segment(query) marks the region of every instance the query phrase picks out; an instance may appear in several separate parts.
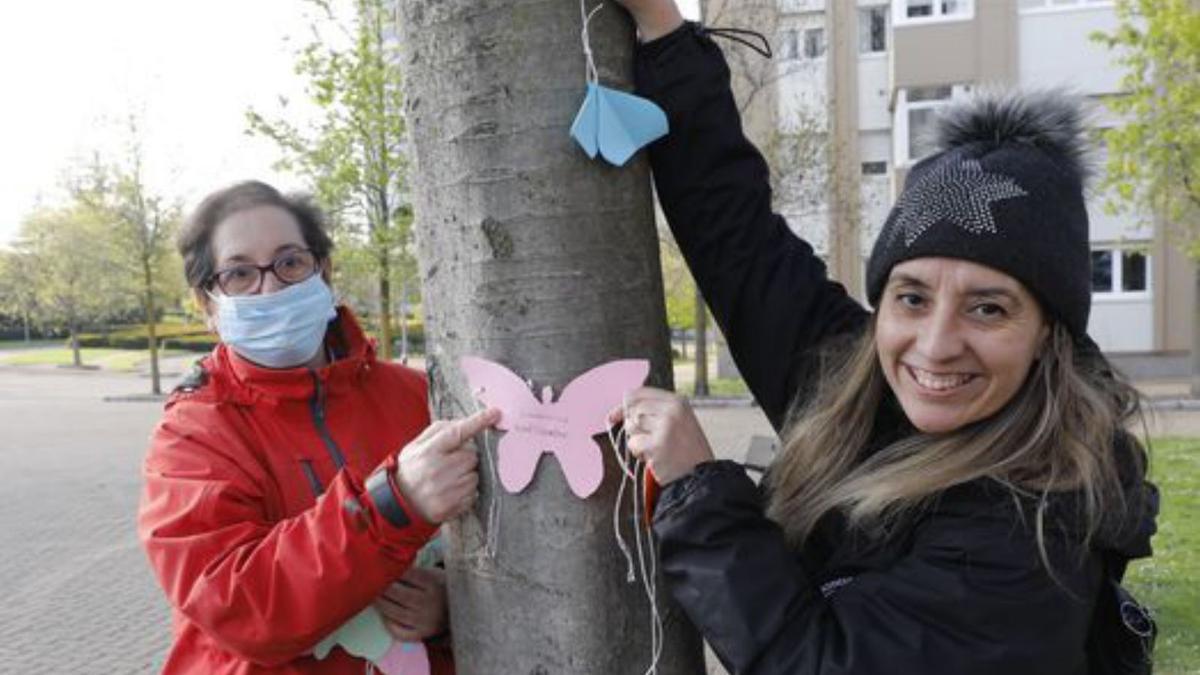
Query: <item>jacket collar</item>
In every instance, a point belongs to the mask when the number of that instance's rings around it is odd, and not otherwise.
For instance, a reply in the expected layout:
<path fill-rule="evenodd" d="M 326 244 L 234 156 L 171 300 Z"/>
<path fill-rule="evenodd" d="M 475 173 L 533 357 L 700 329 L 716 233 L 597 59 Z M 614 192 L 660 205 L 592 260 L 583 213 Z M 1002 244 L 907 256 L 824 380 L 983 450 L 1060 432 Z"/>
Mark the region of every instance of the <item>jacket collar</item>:
<path fill-rule="evenodd" d="M 337 308 L 337 317 L 328 324 L 324 345 L 335 358 L 333 362 L 317 370 L 304 367 L 284 369 L 271 369 L 254 364 L 238 354 L 226 344 L 220 343 L 214 352 L 215 368 L 228 374 L 228 379 L 235 390 L 252 400 L 270 399 L 279 400 L 307 399 L 313 396 L 319 381 L 325 392 L 340 390 L 351 385 L 376 363 L 375 343 L 365 335 L 357 319 L 349 308 L 343 305 Z"/>

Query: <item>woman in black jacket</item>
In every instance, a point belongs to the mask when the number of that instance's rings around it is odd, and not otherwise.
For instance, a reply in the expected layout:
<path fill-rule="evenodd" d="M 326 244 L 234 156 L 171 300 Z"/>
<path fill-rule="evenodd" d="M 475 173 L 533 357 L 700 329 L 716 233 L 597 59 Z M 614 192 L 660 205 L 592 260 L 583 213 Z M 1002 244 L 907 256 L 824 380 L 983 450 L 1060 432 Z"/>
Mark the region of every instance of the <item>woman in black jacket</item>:
<path fill-rule="evenodd" d="M 683 22 L 672 0 L 621 0 L 639 24 L 638 91 L 667 111 L 672 132 L 649 150 L 658 194 L 677 240 L 749 386 L 782 439 L 780 454 L 759 491 L 737 464 L 715 460 L 687 404 L 668 392 L 642 388 L 612 418 L 625 420 L 629 448 L 647 462 L 664 489 L 653 516 L 662 566 L 671 592 L 732 673 L 868 673 L 1075 674 L 1095 671 L 1087 636 L 1110 567 L 1148 554 L 1156 502 L 1140 445 L 1123 429 L 1138 410 L 1136 390 L 1117 378 L 1086 333 L 1091 294 L 1081 114 L 1072 100 L 1056 95 L 990 95 L 952 107 L 940 124 L 940 151 L 916 165 L 877 242 L 868 267 L 869 313 L 826 276 L 824 265 L 771 209 L 767 165 L 741 131 L 724 58 L 702 26 Z"/>

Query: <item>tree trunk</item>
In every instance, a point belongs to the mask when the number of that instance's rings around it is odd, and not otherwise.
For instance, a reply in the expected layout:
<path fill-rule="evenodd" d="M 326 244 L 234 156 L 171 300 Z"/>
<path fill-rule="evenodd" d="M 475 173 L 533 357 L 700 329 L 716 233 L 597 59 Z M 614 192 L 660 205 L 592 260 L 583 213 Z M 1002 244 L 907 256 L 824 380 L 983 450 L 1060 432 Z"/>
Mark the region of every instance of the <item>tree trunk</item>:
<path fill-rule="evenodd" d="M 696 327 L 695 350 L 695 360 L 694 397 L 704 397 L 710 394 L 708 379 L 707 356 L 707 307 L 702 294 L 697 287 L 696 293 L 694 322 Z"/>
<path fill-rule="evenodd" d="M 408 337 L 408 321 L 407 317 L 408 311 L 407 301 L 408 293 L 408 279 L 406 274 L 402 281 L 399 308 L 399 316 L 401 336 L 401 351 L 400 356 L 401 362 L 407 364 L 409 348 Z"/>
<path fill-rule="evenodd" d="M 1191 382 L 1190 393 L 1192 399 L 1200 399 L 1200 260 L 1194 264 L 1194 294 L 1191 363 Z"/>
<path fill-rule="evenodd" d="M 151 382 L 151 393 L 155 395 L 161 394 L 161 381 L 159 363 L 159 354 L 156 327 L 156 310 L 153 289 L 153 274 L 148 261 L 143 259 L 143 273 L 145 298 L 144 305 L 147 329 L 148 344 L 150 356 Z"/>
<path fill-rule="evenodd" d="M 82 368 L 83 364 L 81 356 L 81 350 L 78 337 L 79 329 L 75 320 L 69 321 L 70 342 L 73 358 L 73 366 L 76 368 Z"/>
<path fill-rule="evenodd" d="M 26 307 L 22 312 L 23 323 L 24 341 L 27 345 L 31 342 L 31 332 L 29 311 Z"/>
<path fill-rule="evenodd" d="M 463 415 L 477 407 L 460 373 L 457 359 L 465 354 L 483 355 L 556 392 L 582 372 L 617 357 L 649 357 L 652 385 L 671 387 L 670 352 L 648 170 L 642 157 L 620 170 L 588 159 L 567 134 L 585 92 L 579 4 L 567 1 L 401 0 L 401 31 L 412 141 L 416 231 L 426 313 L 427 359 L 433 405 L 439 416 Z M 507 494 L 497 485 L 491 465 L 497 434 L 481 437 L 481 496 L 477 510 L 445 528 L 454 645 L 459 675 L 493 675 L 501 673 L 614 675 L 645 672 L 650 662 L 650 606 L 640 585 L 626 582 L 626 563 L 613 538 L 613 513 L 619 475 L 610 447 L 604 442 L 605 481 L 586 501 L 571 494 L 554 457 L 543 457 L 531 486 L 519 494 Z M 633 34 L 627 17 L 610 2 L 590 24 L 601 81 L 629 90 Z M 664 675 L 704 673 L 700 641 L 680 611 L 668 599 L 660 579 L 658 604 L 664 615 L 666 641 L 658 672 Z M 495 557 L 485 550 L 487 516 L 494 499 L 500 500 Z M 626 538 L 633 537 L 627 502 L 620 518 Z"/>
<path fill-rule="evenodd" d="M 857 6 L 840 0 L 825 0 L 826 34 L 829 38 L 825 59 L 827 91 L 826 118 L 829 122 L 830 142 L 827 194 L 828 218 L 826 223 L 828 235 L 828 258 L 832 276 L 841 283 L 852 297 L 862 299 L 863 262 L 860 241 L 861 166 L 859 144 L 858 88 L 855 83 L 859 59 L 856 20 Z"/>
<path fill-rule="evenodd" d="M 391 361 L 393 354 L 392 313 L 391 304 L 390 263 L 386 250 L 379 253 L 379 281 L 378 286 L 379 290 L 380 358 L 386 361 Z"/>

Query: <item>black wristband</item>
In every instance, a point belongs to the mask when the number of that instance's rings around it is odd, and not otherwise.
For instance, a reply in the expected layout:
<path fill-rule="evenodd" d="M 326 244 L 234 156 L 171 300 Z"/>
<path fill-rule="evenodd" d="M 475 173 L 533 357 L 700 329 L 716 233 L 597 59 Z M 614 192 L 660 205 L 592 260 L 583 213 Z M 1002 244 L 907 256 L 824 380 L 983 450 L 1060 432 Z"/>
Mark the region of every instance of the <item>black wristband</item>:
<path fill-rule="evenodd" d="M 411 521 L 404 509 L 397 500 L 387 474 L 388 469 L 384 467 L 376 471 L 369 476 L 365 483 L 366 492 L 381 514 L 395 527 L 402 528 L 409 526 Z"/>

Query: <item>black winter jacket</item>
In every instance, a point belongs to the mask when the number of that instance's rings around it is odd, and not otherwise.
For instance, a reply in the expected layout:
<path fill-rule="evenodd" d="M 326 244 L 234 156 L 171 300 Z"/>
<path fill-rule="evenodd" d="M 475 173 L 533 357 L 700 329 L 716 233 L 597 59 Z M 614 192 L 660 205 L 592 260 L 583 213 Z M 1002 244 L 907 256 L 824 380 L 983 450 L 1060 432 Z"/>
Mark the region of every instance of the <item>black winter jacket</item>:
<path fill-rule="evenodd" d="M 898 673 L 1069 675 L 1089 672 L 1084 645 L 1102 575 L 1099 547 L 1128 558 L 1148 555 L 1153 513 L 1134 513 L 1136 525 L 1105 533 L 1085 552 L 1068 513 L 1047 516 L 1046 546 L 1054 579 L 1041 563 L 1027 505 L 1018 502 L 1001 486 L 980 480 L 950 489 L 883 542 L 852 534 L 834 516 L 821 523 L 802 551 L 789 550 L 777 525 L 764 516 L 763 496 L 737 463 L 711 462 L 665 488 L 653 520 L 664 574 L 671 592 L 731 673 L 816 675 Z M 640 48 L 635 67 L 639 94 L 657 102 L 668 113 L 671 134 L 651 146 L 650 155 L 658 195 L 675 236 L 752 393 L 778 430 L 791 403 L 810 392 L 822 348 L 860 334 L 871 315 L 827 277 L 824 265 L 772 210 L 767 165 L 743 135 L 722 53 L 700 25 L 690 24 Z M 880 415 L 887 435 L 912 431 L 894 403 Z"/>

